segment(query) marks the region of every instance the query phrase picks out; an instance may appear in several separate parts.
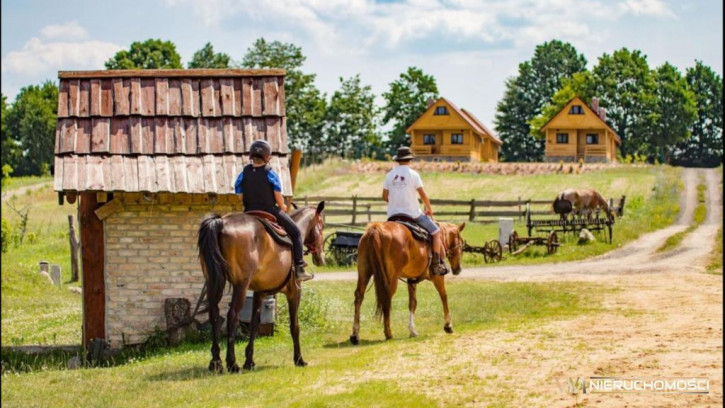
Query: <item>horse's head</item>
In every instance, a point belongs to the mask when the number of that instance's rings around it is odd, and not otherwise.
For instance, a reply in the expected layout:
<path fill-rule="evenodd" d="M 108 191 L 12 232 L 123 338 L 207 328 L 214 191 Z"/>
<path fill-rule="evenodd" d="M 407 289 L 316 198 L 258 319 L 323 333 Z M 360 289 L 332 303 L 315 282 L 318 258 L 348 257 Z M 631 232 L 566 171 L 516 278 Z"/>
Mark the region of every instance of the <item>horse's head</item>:
<path fill-rule="evenodd" d="M 307 248 L 306 252 L 312 254 L 313 263 L 317 266 L 325 266 L 324 243 L 323 233 L 324 225 L 322 218 L 322 213 L 325 206 L 325 202 L 321 201 L 316 208 L 310 207 L 298 211 L 298 213 L 310 214 L 302 217 L 301 222 L 307 225 L 301 225 L 301 230 L 304 231 L 303 242 Z"/>
<path fill-rule="evenodd" d="M 443 243 L 446 248 L 446 256 L 450 263 L 453 275 L 457 275 L 460 274 L 462 268 L 461 263 L 464 242 L 461 236 L 461 232 L 465 227 L 465 222 L 459 225 L 447 223 L 440 223 Z"/>

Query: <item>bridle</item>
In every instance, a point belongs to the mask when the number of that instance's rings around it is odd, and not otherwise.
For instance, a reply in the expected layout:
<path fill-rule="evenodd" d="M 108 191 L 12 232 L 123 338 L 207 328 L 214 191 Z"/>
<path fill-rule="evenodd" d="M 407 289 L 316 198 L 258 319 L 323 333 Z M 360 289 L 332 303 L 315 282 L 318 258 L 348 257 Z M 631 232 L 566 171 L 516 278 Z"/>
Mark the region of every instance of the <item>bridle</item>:
<path fill-rule="evenodd" d="M 313 240 L 313 242 L 304 244 L 307 249 L 305 250 L 304 255 L 310 254 L 310 253 L 314 254 L 322 252 L 322 245 L 318 246 L 314 245 L 317 240 Z M 316 232 L 322 237 L 324 226 L 320 214 L 315 213 L 315 224 L 312 230 Z M 315 234 L 308 234 L 308 237 L 312 237 Z"/>
<path fill-rule="evenodd" d="M 462 248 L 465 244 L 461 236 L 460 231 L 458 231 L 456 235 L 456 240 L 455 238 L 456 243 L 455 245 L 449 248 L 447 245 L 446 240 L 442 240 L 442 243 L 444 248 L 447 254 L 448 253 L 450 249 L 451 250 Z M 449 236 L 448 235 L 447 231 L 444 225 L 440 224 L 439 225 L 445 237 Z"/>

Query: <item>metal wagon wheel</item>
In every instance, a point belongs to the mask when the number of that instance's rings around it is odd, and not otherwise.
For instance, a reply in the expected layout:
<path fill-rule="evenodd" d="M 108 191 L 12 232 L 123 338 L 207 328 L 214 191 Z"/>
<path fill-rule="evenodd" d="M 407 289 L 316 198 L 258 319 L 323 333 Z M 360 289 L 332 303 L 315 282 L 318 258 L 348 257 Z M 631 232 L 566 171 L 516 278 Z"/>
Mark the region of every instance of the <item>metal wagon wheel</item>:
<path fill-rule="evenodd" d="M 484 259 L 486 263 L 493 262 L 499 262 L 502 258 L 502 248 L 500 242 L 497 240 L 491 240 L 486 243 L 484 247 Z"/>
<path fill-rule="evenodd" d="M 555 231 L 551 231 L 547 239 L 547 253 L 550 255 L 556 252 L 559 246 L 558 239 L 557 235 Z"/>
<path fill-rule="evenodd" d="M 510 235 L 508 245 L 509 243 L 509 252 L 511 253 L 515 252 L 518 248 L 519 247 L 519 243 L 518 241 L 519 237 L 517 231 L 514 230 Z"/>

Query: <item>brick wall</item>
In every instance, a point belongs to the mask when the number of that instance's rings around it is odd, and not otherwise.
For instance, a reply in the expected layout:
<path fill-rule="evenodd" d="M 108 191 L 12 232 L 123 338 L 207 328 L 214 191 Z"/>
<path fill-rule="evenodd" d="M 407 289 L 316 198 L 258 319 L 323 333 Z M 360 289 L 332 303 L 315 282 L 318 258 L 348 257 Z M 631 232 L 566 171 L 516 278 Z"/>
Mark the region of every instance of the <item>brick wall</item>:
<path fill-rule="evenodd" d="M 193 311 L 204 282 L 196 247 L 198 227 L 205 215 L 214 212 L 223 215 L 229 212 L 242 210 L 238 198 L 233 195 L 216 197 L 213 201 L 207 195 L 173 194 L 156 194 L 144 196 L 138 193 L 116 193 L 114 200 L 120 200 L 124 206 L 104 220 L 104 228 L 106 255 L 105 274 L 106 296 L 106 336 L 112 348 L 119 348 L 126 344 L 141 344 L 156 326 L 165 330 L 164 303 L 166 298 L 185 297 L 191 302 Z M 228 292 L 220 304 L 221 314 L 225 317 L 229 299 Z"/>

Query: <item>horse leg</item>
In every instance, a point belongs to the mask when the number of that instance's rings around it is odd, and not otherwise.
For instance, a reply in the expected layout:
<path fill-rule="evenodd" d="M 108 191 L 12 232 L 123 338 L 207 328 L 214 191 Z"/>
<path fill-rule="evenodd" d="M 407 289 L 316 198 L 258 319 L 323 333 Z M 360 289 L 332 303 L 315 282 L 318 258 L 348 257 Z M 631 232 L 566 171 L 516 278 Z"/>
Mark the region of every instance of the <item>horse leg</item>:
<path fill-rule="evenodd" d="M 435 276 L 431 279 L 439 294 L 442 302 L 444 315 L 444 329 L 446 333 L 453 333 L 450 314 L 448 306 L 446 288 L 445 290 L 444 276 Z"/>
<path fill-rule="evenodd" d="M 417 287 L 416 284 L 408 283 L 409 303 L 409 310 L 410 314 L 409 321 L 409 327 L 410 337 L 417 337 L 418 335 L 415 325 L 414 319 L 414 315 L 416 310 L 417 304 L 416 291 Z"/>
<path fill-rule="evenodd" d="M 358 345 L 359 343 L 360 316 L 361 304 L 362 304 L 367 286 L 373 274 L 365 273 L 359 273 L 357 287 L 354 294 L 355 295 L 355 299 L 354 303 L 355 307 L 353 327 L 353 332 L 350 338 L 350 342 L 354 345 Z"/>
<path fill-rule="evenodd" d="M 253 359 L 254 349 L 254 342 L 257 334 L 260 321 L 261 308 L 264 298 L 262 294 L 258 292 L 255 292 L 253 298 L 252 314 L 249 329 L 249 338 L 245 353 L 245 361 L 242 367 L 246 370 L 253 370 L 255 366 Z"/>
<path fill-rule="evenodd" d="M 286 295 L 289 309 L 290 331 L 293 340 L 294 356 L 293 354 L 294 365 L 302 367 L 307 366 L 307 364 L 302 357 L 301 352 L 299 338 L 299 327 L 298 314 L 301 296 L 301 290 L 297 289 L 294 281 L 291 281 L 289 285 L 293 287 L 292 289 L 287 291 Z"/>
<path fill-rule="evenodd" d="M 238 284 L 233 287 L 232 299 L 227 316 L 227 349 L 226 358 L 227 370 L 232 373 L 236 373 L 240 371 L 240 369 L 236 362 L 235 347 L 235 335 L 239 317 L 239 313 L 243 306 L 246 296 L 246 284 Z"/>
<path fill-rule="evenodd" d="M 391 311 L 392 305 L 392 299 L 397 289 L 398 280 L 393 278 L 390 284 L 390 292 L 389 294 L 390 300 L 383 308 L 384 332 L 387 341 L 393 337 L 390 322 Z"/>
<path fill-rule="evenodd" d="M 211 349 L 212 358 L 209 364 L 209 370 L 216 373 L 223 373 L 224 370 L 220 356 L 219 338 L 219 307 L 218 300 L 215 304 L 210 298 L 209 303 L 209 318 L 211 325 L 212 346 Z"/>

